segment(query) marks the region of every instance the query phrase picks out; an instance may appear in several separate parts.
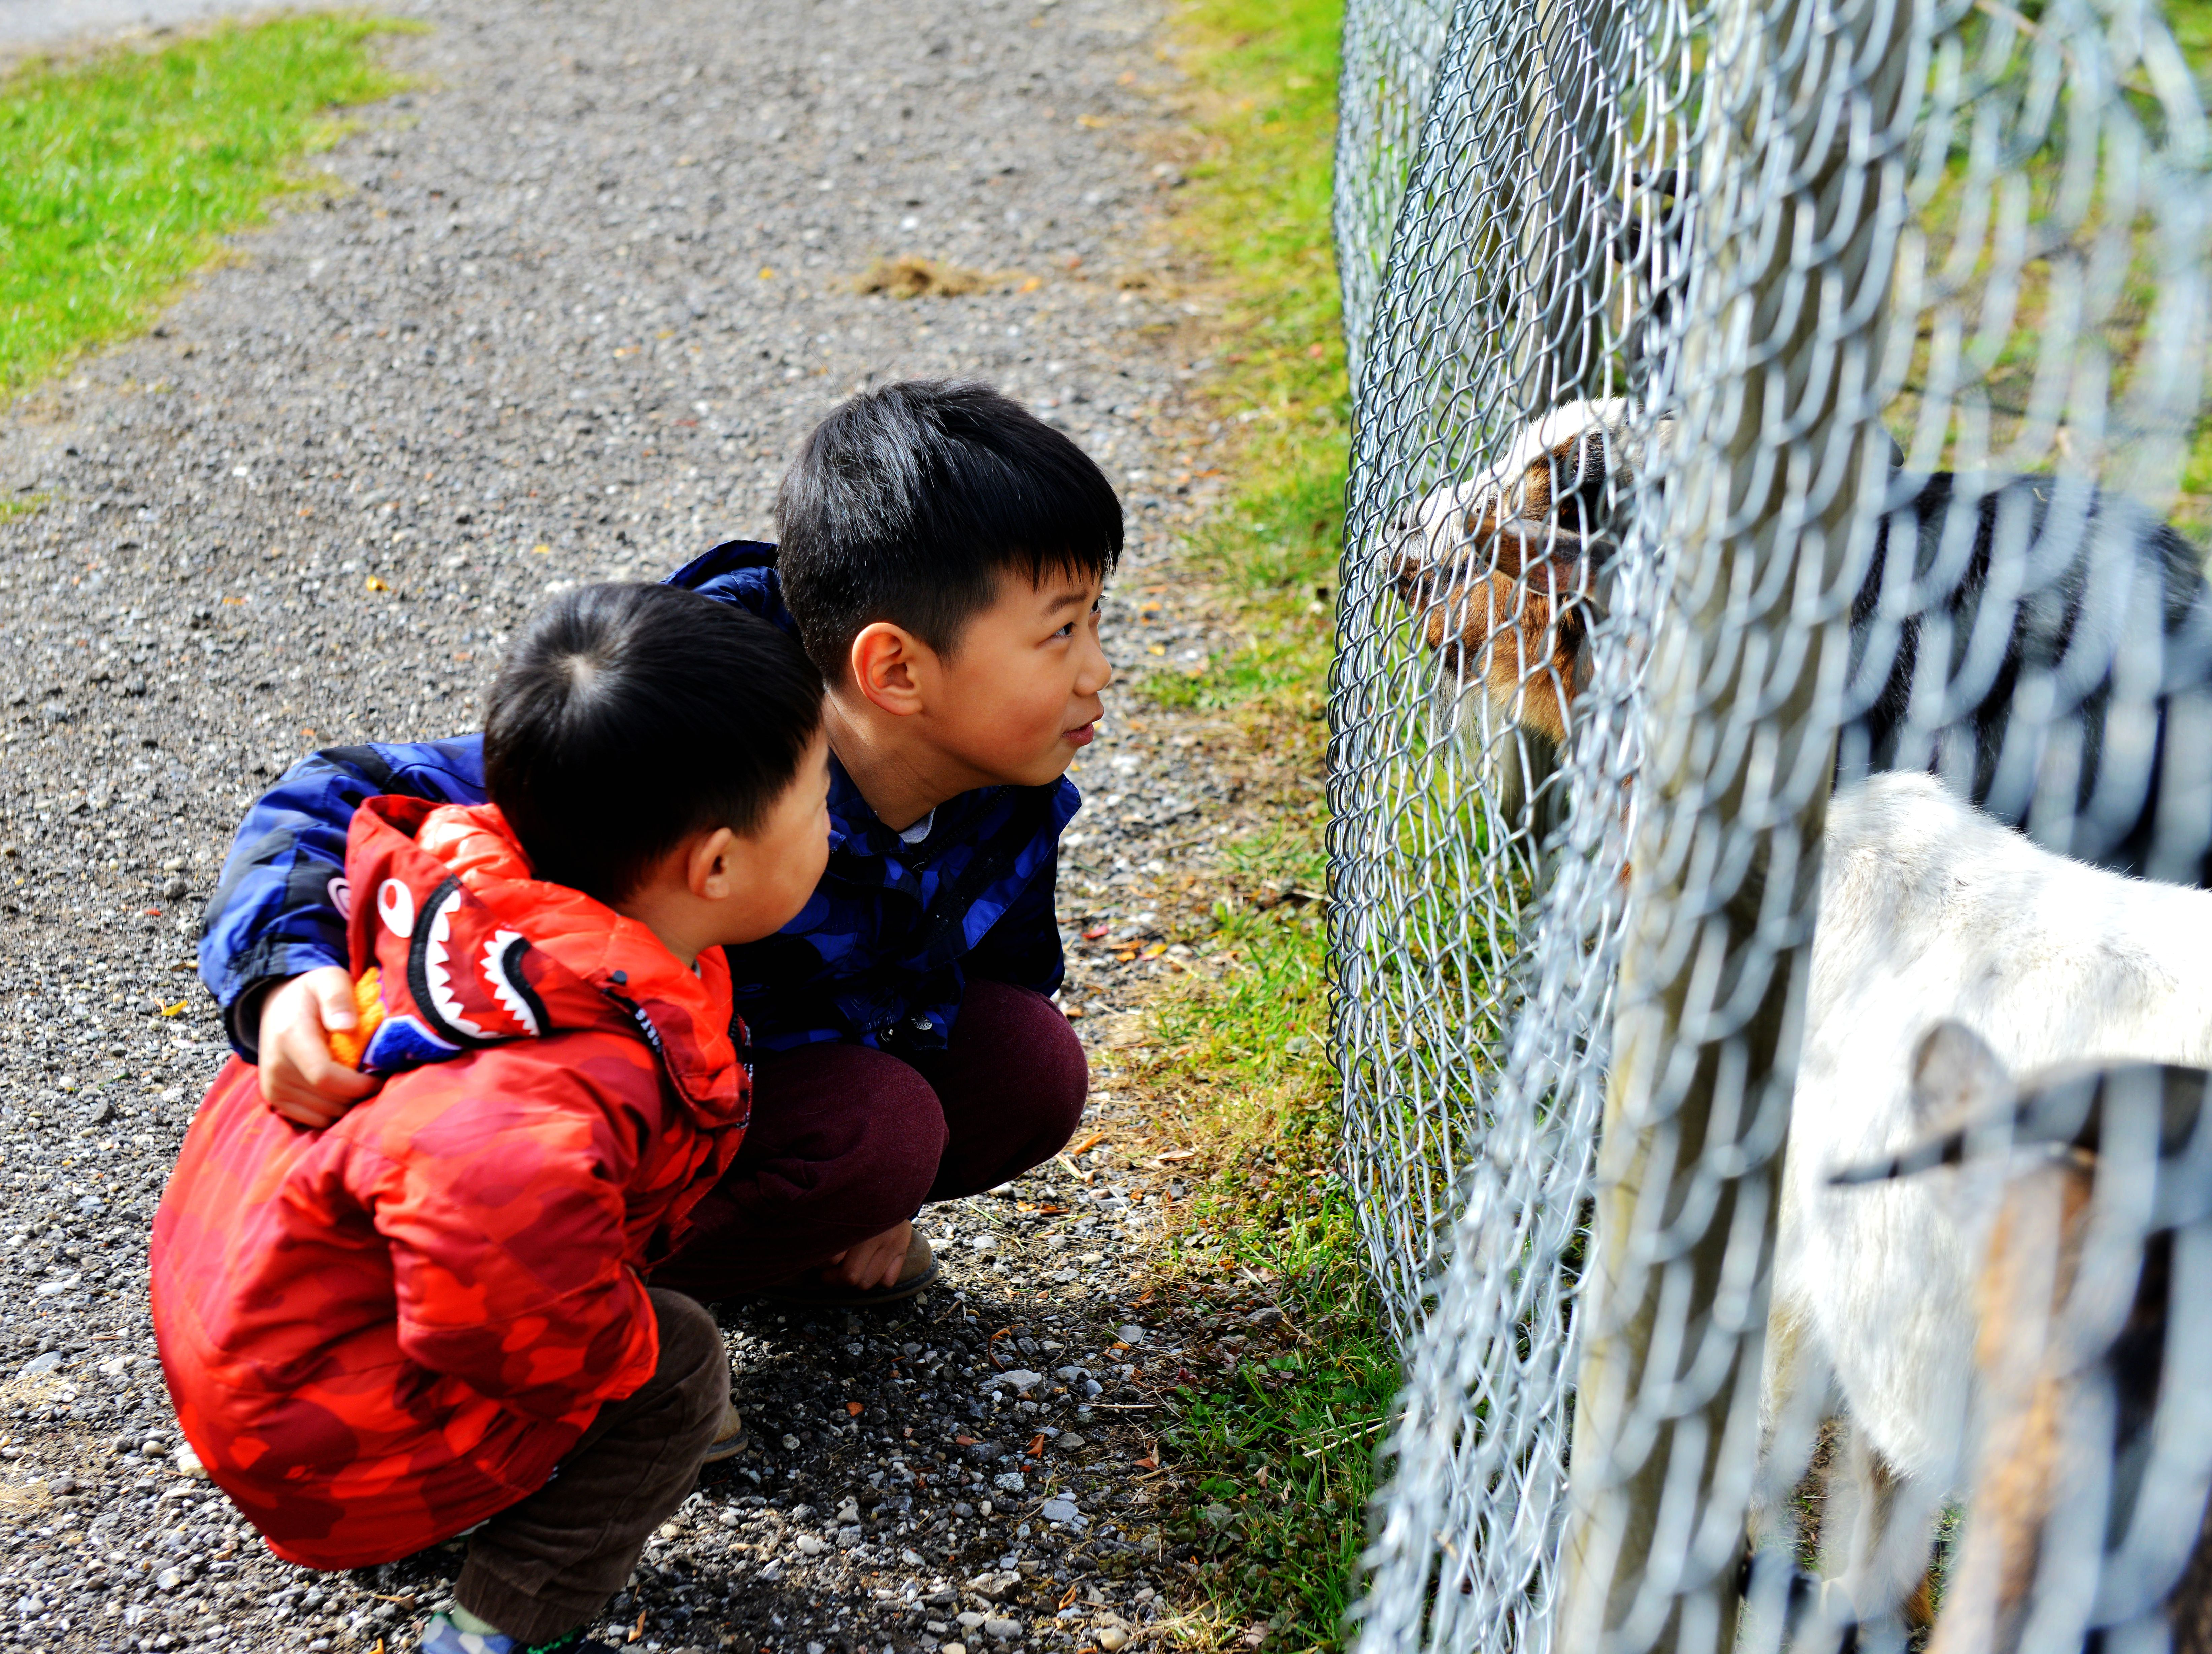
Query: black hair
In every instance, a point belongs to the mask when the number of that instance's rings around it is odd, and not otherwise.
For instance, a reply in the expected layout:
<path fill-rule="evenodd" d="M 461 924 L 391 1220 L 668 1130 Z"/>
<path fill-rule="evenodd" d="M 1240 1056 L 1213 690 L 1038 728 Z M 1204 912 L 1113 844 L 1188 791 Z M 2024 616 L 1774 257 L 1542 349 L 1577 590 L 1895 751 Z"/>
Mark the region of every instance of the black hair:
<path fill-rule="evenodd" d="M 769 621 L 680 587 L 613 582 L 568 590 L 539 610 L 507 660 L 489 693 L 483 745 L 489 795 L 506 816 L 537 877 L 611 903 L 631 893 L 654 863 L 694 832 L 723 825 L 741 835 L 753 830 L 794 777 L 822 723 L 822 678 L 798 644 Z"/>
<path fill-rule="evenodd" d="M 1124 542 L 1121 505 L 1099 467 L 1068 437 L 988 386 L 973 381 L 917 380 L 889 384 L 842 403 L 809 435 L 780 487 L 776 507 L 781 587 L 812 659 L 831 684 L 842 678 L 853 638 L 866 626 L 881 619 L 903 627 L 942 655 L 952 654 L 965 623 L 995 599 L 999 575 L 1016 572 L 1036 584 L 1062 569 L 1103 578 L 1115 568 Z"/>

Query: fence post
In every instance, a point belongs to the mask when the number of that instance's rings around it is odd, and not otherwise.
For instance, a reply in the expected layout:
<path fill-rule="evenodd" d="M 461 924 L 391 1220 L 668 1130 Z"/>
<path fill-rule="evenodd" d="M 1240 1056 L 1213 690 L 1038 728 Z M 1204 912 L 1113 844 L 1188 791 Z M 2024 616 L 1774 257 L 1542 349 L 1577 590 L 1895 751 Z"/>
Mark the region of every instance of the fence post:
<path fill-rule="evenodd" d="M 1668 611 L 1650 660 L 1644 767 L 1583 1327 L 1559 1637 L 1562 1654 L 1720 1654 L 1736 1642 L 1746 1517 L 1757 1453 L 1766 1298 L 1844 662 L 1842 619 L 1852 536 L 1869 537 L 1888 462 L 1878 404 L 1891 279 L 1903 206 L 1902 146 L 1925 61 L 1915 0 L 1723 0 L 1711 37 L 1710 116 L 1698 161 L 1698 245 L 1706 262 L 1672 375 L 1680 422 L 1652 467 L 1673 559 Z"/>

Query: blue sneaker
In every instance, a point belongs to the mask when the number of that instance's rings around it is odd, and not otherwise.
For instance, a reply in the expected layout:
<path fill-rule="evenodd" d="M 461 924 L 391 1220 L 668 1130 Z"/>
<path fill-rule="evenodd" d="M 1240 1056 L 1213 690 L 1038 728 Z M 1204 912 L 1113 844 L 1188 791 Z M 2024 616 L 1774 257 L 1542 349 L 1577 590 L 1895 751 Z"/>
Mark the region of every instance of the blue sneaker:
<path fill-rule="evenodd" d="M 478 1633 L 461 1630 L 443 1613 L 434 1615 L 424 1627 L 420 1645 L 421 1654 L 617 1654 L 609 1645 L 586 1637 L 580 1628 L 562 1639 L 538 1645 L 527 1645 L 498 1633 Z"/>

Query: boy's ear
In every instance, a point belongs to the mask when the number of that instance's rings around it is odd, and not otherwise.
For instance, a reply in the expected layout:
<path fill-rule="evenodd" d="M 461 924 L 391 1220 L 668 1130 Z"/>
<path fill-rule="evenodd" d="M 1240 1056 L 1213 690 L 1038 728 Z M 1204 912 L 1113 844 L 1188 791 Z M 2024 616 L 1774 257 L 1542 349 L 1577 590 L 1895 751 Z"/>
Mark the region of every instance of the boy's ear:
<path fill-rule="evenodd" d="M 692 895 L 702 899 L 720 901 L 730 894 L 734 885 L 736 836 L 728 827 L 720 827 L 695 837 L 685 857 L 685 884 Z"/>
<path fill-rule="evenodd" d="M 923 709 L 921 681 L 916 668 L 932 652 L 909 632 L 890 622 L 879 621 L 866 625 L 854 639 L 848 654 L 848 666 L 854 683 L 870 702 L 895 715 L 911 715 Z"/>

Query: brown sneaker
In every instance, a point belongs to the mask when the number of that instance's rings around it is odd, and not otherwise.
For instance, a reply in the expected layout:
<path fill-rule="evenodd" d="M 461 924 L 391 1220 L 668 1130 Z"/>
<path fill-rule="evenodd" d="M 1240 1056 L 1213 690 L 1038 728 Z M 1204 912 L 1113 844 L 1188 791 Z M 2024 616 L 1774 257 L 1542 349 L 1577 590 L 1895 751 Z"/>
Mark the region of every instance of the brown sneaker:
<path fill-rule="evenodd" d="M 759 1295 L 770 1301 L 804 1306 L 834 1307 L 858 1307 L 900 1302 L 911 1298 L 935 1283 L 939 1268 L 926 1239 L 918 1231 L 912 1236 L 899 1280 L 889 1286 L 861 1289 L 811 1273 L 763 1290 Z"/>
<path fill-rule="evenodd" d="M 749 1442 L 740 1414 L 732 1402 L 726 1400 L 724 1414 L 718 1430 L 703 1455 L 702 1463 L 713 1463 L 732 1457 L 743 1451 Z"/>

